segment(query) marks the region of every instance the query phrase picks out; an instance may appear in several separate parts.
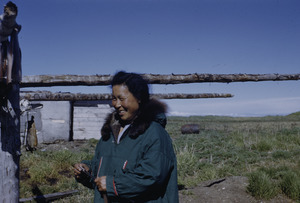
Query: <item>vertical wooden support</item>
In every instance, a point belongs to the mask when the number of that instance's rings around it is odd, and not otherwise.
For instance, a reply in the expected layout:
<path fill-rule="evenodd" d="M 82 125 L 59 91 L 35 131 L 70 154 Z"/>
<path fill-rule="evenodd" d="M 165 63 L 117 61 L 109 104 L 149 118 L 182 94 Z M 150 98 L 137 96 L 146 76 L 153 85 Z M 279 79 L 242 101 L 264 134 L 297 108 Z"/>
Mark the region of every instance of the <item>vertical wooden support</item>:
<path fill-rule="evenodd" d="M 19 162 L 21 153 L 20 150 L 20 119 L 19 96 L 19 84 L 9 84 L 8 87 L 4 102 L 1 102 L 0 117 L 0 124 L 1 128 L 0 135 L 0 195 L 0 202 L 10 202 L 14 203 L 19 201 Z"/>
<path fill-rule="evenodd" d="M 75 103 L 74 101 L 70 101 L 70 130 L 69 137 L 69 141 L 73 141 L 74 132 L 73 128 L 74 124 L 74 103 Z"/>
<path fill-rule="evenodd" d="M 14 12 L 4 13 L 0 23 L 1 33 L 0 66 L 0 81 L 1 85 L 0 98 L 0 170 L 0 202 L 11 203 L 19 202 L 19 164 L 21 152 L 20 151 L 20 109 L 19 104 L 20 100 L 19 92 L 22 75 L 21 68 L 21 51 L 19 47 L 18 34 L 21 28 L 15 21 L 18 11 L 17 7 L 13 2 L 9 2 L 3 7 Z M 7 14 L 10 20 L 8 24 L 7 18 Z M 3 39 L 3 34 L 5 35 Z"/>

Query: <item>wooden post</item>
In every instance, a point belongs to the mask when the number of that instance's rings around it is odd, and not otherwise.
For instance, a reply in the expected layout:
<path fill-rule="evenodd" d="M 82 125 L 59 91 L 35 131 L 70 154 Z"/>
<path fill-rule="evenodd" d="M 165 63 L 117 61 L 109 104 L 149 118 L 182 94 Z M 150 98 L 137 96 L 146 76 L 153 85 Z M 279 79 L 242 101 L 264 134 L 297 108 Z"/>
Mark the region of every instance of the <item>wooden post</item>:
<path fill-rule="evenodd" d="M 8 88 L 7 95 L 5 95 L 6 98 L 1 102 L 0 117 L 0 124 L 1 128 L 0 135 L 0 197 L 0 202 L 19 202 L 19 162 L 21 153 L 20 152 L 20 119 L 19 96 L 19 84 L 11 84 L 6 88 Z"/>
<path fill-rule="evenodd" d="M 1 89 L 0 94 L 0 202 L 11 203 L 19 202 L 19 162 L 21 153 L 20 150 L 20 109 L 19 105 L 20 99 L 19 95 L 21 78 L 22 78 L 21 71 L 21 51 L 19 47 L 18 34 L 21 28 L 15 21 L 17 14 L 17 6 L 11 2 L 3 7 L 13 12 L 4 13 L 0 23 L 1 35 L 1 48 L 0 54 L 1 58 L 0 63 L 0 84 Z M 9 19 L 9 26 L 7 26 L 7 19 Z M 5 38 L 3 38 L 3 33 L 6 33 Z M 6 18 L 8 14 L 9 18 Z"/>
<path fill-rule="evenodd" d="M 74 101 L 70 101 L 70 126 L 69 137 L 69 141 L 73 141 L 74 131 L 73 132 L 74 122 L 74 103 L 75 103 Z"/>

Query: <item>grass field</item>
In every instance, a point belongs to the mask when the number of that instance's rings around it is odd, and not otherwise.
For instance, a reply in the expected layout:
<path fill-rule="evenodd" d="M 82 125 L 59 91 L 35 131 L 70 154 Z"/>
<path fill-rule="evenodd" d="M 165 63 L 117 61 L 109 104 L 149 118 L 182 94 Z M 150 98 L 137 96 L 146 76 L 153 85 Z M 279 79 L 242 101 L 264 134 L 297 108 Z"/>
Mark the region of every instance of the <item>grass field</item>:
<path fill-rule="evenodd" d="M 178 165 L 178 176 L 179 188 L 187 188 L 194 187 L 198 182 L 230 176 L 245 176 L 249 177 L 248 192 L 253 196 L 260 199 L 269 199 L 279 194 L 283 194 L 293 200 L 299 201 L 300 196 L 300 112 L 285 116 L 273 116 L 253 118 L 219 117 L 215 116 L 173 117 L 168 118 L 167 130 L 172 137 L 177 157 Z M 87 189 L 75 182 L 71 172 L 70 165 L 78 162 L 83 159 L 91 159 L 97 140 L 90 140 L 87 144 L 83 146 L 74 153 L 74 151 L 64 149 L 52 151 L 37 151 L 33 153 L 24 152 L 21 158 L 21 168 L 20 197 L 23 198 L 38 195 L 77 189 L 81 192 L 77 195 L 60 200 L 60 202 L 88 202 L 92 200 L 93 196 L 93 191 Z M 181 126 L 185 124 L 196 124 L 200 126 L 200 134 L 181 134 Z"/>

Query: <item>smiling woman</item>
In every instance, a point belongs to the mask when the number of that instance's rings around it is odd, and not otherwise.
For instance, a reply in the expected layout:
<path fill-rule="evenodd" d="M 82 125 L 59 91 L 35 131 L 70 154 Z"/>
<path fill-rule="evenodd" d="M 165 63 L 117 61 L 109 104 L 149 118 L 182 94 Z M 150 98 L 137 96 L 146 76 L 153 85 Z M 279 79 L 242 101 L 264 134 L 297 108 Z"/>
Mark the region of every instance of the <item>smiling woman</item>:
<path fill-rule="evenodd" d="M 112 81 L 112 103 L 115 110 L 107 119 L 101 130 L 102 136 L 97 145 L 93 159 L 76 164 L 74 172 L 77 180 L 87 186 L 95 189 L 94 202 L 178 202 L 177 169 L 176 157 L 173 149 L 172 142 L 169 135 L 165 129 L 166 121 L 166 107 L 163 103 L 149 98 L 149 90 L 147 81 L 141 76 L 134 73 L 118 72 L 114 77 Z M 87 176 L 87 173 L 92 174 Z"/>

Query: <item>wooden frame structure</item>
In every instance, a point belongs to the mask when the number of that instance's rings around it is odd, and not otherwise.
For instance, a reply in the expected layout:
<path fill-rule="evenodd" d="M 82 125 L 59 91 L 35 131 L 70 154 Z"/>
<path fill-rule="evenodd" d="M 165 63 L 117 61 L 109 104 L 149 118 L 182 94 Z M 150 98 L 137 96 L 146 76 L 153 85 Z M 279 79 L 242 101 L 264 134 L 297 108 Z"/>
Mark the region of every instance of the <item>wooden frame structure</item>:
<path fill-rule="evenodd" d="M 113 95 L 109 94 L 89 94 L 77 93 L 63 92 L 59 92 L 53 93 L 49 91 L 21 91 L 20 93 L 20 97 L 21 99 L 25 99 L 31 101 L 85 101 L 106 100 L 111 100 Z M 168 94 L 153 94 L 150 96 L 159 99 L 188 99 L 209 98 L 226 98 L 233 97 L 233 95 L 231 94 L 208 93 L 196 94 L 185 94 L 175 93 L 172 93 Z"/>
<path fill-rule="evenodd" d="M 150 84 L 171 84 L 192 83 L 217 82 L 221 83 L 244 82 L 278 81 L 295 80 L 300 80 L 300 74 L 201 74 L 196 73 L 192 74 L 171 74 L 167 75 L 149 74 L 142 74 L 143 77 L 148 80 Z M 77 86 L 81 85 L 86 86 L 102 86 L 109 85 L 111 80 L 113 76 L 111 75 L 37 75 L 33 76 L 24 76 L 21 83 L 20 87 L 39 87 L 62 86 Z"/>
<path fill-rule="evenodd" d="M 92 75 L 88 76 L 72 75 L 39 75 L 35 76 L 24 76 L 19 84 L 13 84 L 12 88 L 5 97 L 11 106 L 9 107 L 1 104 L 1 134 L 0 134 L 2 141 L 2 152 L 0 158 L 0 162 L 5 164 L 5 168 L 10 171 L 11 177 L 5 178 L 0 184 L 2 186 L 7 185 L 8 181 L 12 182 L 11 186 L 6 188 L 14 191 L 14 197 L 10 198 L 16 200 L 19 196 L 17 172 L 19 172 L 19 165 L 20 147 L 15 147 L 3 148 L 5 142 L 14 143 L 10 146 L 19 146 L 20 139 L 16 137 L 6 135 L 15 135 L 19 134 L 19 125 L 20 111 L 18 104 L 20 97 L 30 100 L 45 100 L 52 101 L 65 100 L 69 101 L 84 100 L 92 100 L 111 99 L 109 94 L 86 94 L 39 92 L 23 92 L 19 95 L 19 88 L 32 87 L 70 86 L 77 86 L 81 85 L 88 86 L 94 86 L 109 85 L 112 78 L 112 75 Z M 164 75 L 144 74 L 143 77 L 147 79 L 150 84 L 170 84 L 214 82 L 224 83 L 239 82 L 281 81 L 294 80 L 300 80 L 300 74 L 199 74 L 196 73 L 192 74 L 187 74 L 183 75 L 177 74 Z M 205 94 L 184 94 L 174 93 L 176 94 L 156 95 L 152 95 L 162 99 L 183 98 L 208 98 L 231 97 L 233 96 L 230 94 L 213 94 L 209 93 Z M 8 119 L 12 123 L 18 123 L 13 128 L 4 125 Z M 2 130 L 10 128 L 14 132 L 6 133 Z M 7 194 L 5 190 L 1 190 L 0 194 Z M 2 115 L 9 115 L 6 119 Z M 4 195 L 2 200 L 5 200 Z"/>

